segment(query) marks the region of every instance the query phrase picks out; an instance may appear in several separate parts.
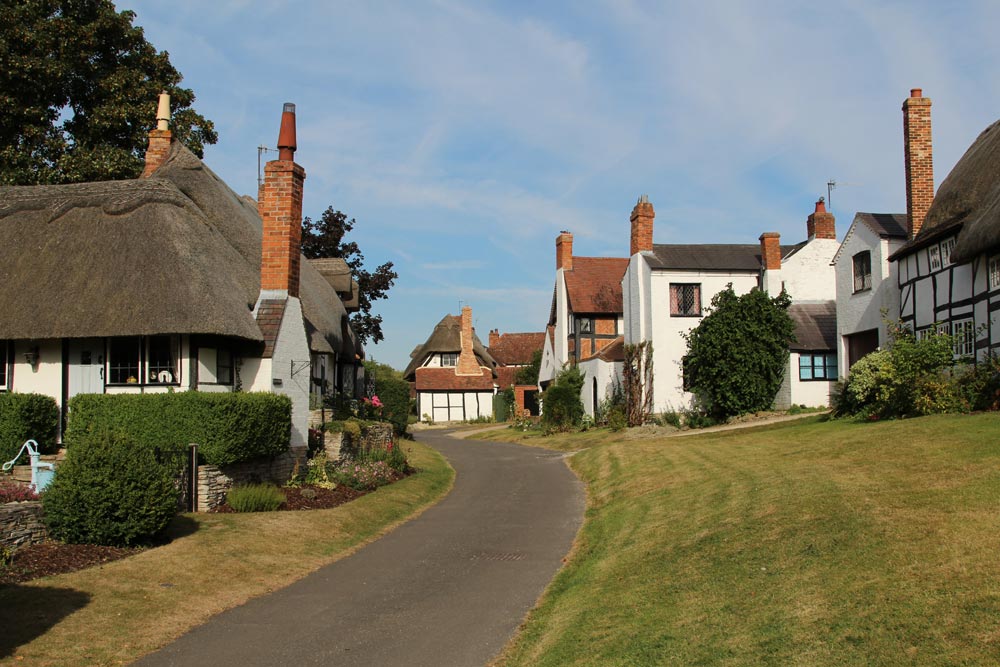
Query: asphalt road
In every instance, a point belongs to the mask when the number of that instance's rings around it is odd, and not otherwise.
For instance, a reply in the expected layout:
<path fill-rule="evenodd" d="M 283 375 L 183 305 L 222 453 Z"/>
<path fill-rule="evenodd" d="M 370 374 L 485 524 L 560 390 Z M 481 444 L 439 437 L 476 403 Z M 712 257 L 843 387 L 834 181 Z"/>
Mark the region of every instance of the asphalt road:
<path fill-rule="evenodd" d="M 355 554 L 318 571 L 287 588 L 218 615 L 165 648 L 136 663 L 147 667 L 173 665 L 253 666 L 260 665 L 331 665 L 467 667 L 484 665 L 500 651 L 558 569 L 582 521 L 585 501 L 583 486 L 567 468 L 560 453 L 508 444 L 453 439 L 438 432 L 426 431 L 416 437 L 443 453 L 457 472 L 454 489 L 438 505 Z"/>

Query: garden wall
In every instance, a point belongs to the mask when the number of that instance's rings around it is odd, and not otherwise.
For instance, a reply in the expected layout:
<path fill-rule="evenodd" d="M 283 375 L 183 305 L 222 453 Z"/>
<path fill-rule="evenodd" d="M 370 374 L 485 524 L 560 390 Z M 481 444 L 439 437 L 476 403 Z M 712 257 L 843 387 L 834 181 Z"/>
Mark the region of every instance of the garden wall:
<path fill-rule="evenodd" d="M 42 520 L 43 510 L 41 501 L 26 501 L 6 503 L 0 506 L 0 546 L 15 552 L 20 547 L 43 542 L 47 537 L 47 530 Z"/>
<path fill-rule="evenodd" d="M 291 479 L 297 465 L 303 472 L 306 465 L 306 447 L 292 448 L 277 456 L 221 466 L 205 465 L 198 465 L 197 500 L 197 511 L 209 511 L 225 503 L 227 491 L 235 485 L 271 482 L 282 486 Z"/>

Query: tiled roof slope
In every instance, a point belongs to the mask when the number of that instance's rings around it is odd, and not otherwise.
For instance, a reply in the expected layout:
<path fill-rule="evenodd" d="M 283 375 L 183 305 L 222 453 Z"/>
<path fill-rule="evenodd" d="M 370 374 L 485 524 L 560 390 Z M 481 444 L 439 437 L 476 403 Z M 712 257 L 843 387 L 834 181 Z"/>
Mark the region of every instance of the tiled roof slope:
<path fill-rule="evenodd" d="M 702 270 L 736 270 L 759 271 L 761 267 L 761 252 L 759 244 L 673 244 L 669 245 L 654 245 L 650 264 L 653 269 Z M 783 248 L 784 256 L 790 248 Z"/>
<path fill-rule="evenodd" d="M 415 386 L 417 391 L 431 391 L 435 390 L 444 391 L 492 391 L 494 385 L 493 380 L 493 373 L 488 369 L 482 369 L 481 376 L 464 376 L 456 375 L 454 367 L 422 367 L 415 370 Z"/>
<path fill-rule="evenodd" d="M 566 283 L 570 306 L 574 313 L 619 314 L 623 312 L 621 282 L 628 264 L 628 258 L 579 257 L 573 256 L 573 269 L 565 272 Z"/>
<path fill-rule="evenodd" d="M 905 238 L 908 236 L 907 225 L 907 214 L 901 214 L 869 213 L 862 212 L 858 212 L 855 217 L 859 219 L 882 238 Z"/>
<path fill-rule="evenodd" d="M 526 365 L 531 363 L 534 352 L 541 350 L 544 344 L 545 332 L 532 332 L 528 333 L 511 333 L 501 334 L 497 343 L 489 347 L 488 351 L 495 361 L 504 365 Z"/>
<path fill-rule="evenodd" d="M 836 350 L 836 304 L 833 300 L 825 303 L 797 304 L 792 304 L 787 311 L 795 324 L 794 332 L 797 340 L 789 346 L 790 350 L 796 351 L 825 350 Z"/>
<path fill-rule="evenodd" d="M 273 357 L 274 348 L 283 317 L 286 301 L 282 299 L 265 299 L 260 302 L 256 314 L 256 322 L 264 337 L 265 347 L 262 357 L 269 358 Z"/>

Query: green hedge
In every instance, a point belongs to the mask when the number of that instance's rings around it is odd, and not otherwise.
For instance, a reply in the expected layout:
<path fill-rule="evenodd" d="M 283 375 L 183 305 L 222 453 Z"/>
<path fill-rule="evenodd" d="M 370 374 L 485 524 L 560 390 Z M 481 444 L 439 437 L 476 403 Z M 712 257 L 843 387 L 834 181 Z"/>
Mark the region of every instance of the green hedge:
<path fill-rule="evenodd" d="M 79 395 L 70 400 L 66 442 L 69 449 L 82 442 L 90 442 L 108 432 L 120 434 L 136 445 L 168 451 L 184 448 L 190 443 L 198 443 L 201 459 L 210 464 L 224 465 L 282 453 L 288 448 L 291 428 L 291 400 L 286 396 L 268 393 L 211 393 L 188 391 L 162 394 Z"/>
<path fill-rule="evenodd" d="M 16 455 L 26 440 L 33 439 L 37 442 L 42 453 L 53 453 L 57 446 L 59 412 L 55 399 L 45 395 L 28 393 L 0 393 L 0 463 L 8 461 Z M 27 464 L 27 456 L 18 463 Z"/>
<path fill-rule="evenodd" d="M 410 406 L 410 384 L 405 380 L 389 377 L 376 377 L 375 386 L 376 393 L 383 404 L 383 418 L 392 424 L 397 435 L 404 435 L 407 429 Z"/>
<path fill-rule="evenodd" d="M 128 546 L 147 542 L 163 530 L 177 511 L 179 493 L 170 467 L 160 463 L 153 449 L 136 446 L 128 439 L 118 434 L 106 434 L 80 442 L 68 449 L 65 461 L 59 465 L 55 478 L 42 496 L 44 520 L 54 538 L 71 543 Z"/>

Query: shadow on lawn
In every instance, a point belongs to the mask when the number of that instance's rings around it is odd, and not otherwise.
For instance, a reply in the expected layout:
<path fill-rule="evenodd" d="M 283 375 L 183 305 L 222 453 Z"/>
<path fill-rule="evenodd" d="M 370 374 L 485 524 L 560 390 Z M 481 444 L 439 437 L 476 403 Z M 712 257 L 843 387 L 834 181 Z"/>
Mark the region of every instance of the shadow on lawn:
<path fill-rule="evenodd" d="M 87 593 L 68 588 L 40 587 L 17 585 L 0 585 L 0 655 L 0 659 L 14 655 L 17 648 L 44 634 L 68 615 L 83 608 L 90 602 L 91 596 Z"/>

